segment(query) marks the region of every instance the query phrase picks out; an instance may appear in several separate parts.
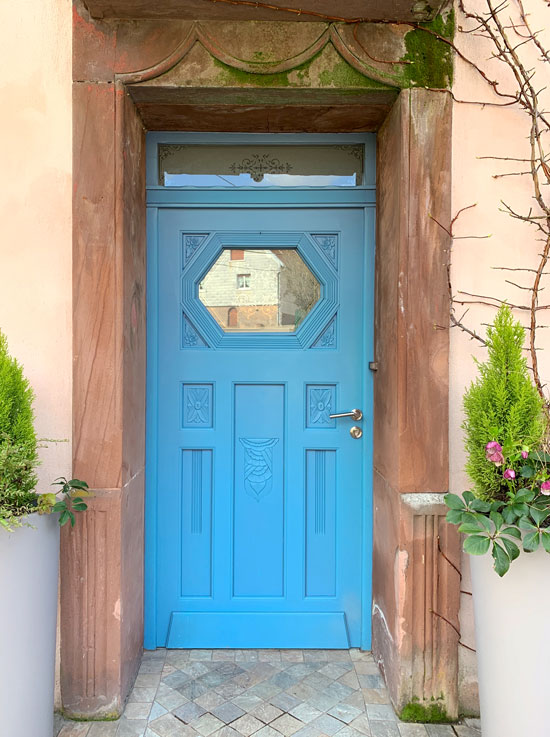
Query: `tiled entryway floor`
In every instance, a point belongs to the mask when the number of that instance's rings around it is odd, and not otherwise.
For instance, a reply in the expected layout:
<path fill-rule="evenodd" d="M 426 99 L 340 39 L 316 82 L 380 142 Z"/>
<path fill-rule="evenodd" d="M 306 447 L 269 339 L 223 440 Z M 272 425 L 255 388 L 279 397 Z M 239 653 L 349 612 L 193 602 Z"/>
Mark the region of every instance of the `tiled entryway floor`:
<path fill-rule="evenodd" d="M 383 680 L 371 654 L 356 650 L 158 650 L 145 652 L 139 674 L 123 715 L 118 722 L 62 723 L 58 737 L 220 737 L 423 737 L 480 737 L 480 731 L 469 725 L 420 725 L 400 723 L 390 704 Z"/>

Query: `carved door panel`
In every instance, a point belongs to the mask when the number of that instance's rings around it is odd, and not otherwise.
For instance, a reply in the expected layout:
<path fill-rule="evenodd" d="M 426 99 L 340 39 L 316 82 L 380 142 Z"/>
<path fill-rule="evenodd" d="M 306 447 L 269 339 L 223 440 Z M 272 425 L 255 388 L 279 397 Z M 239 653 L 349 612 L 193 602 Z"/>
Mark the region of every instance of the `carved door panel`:
<path fill-rule="evenodd" d="M 166 208 L 158 213 L 157 283 L 151 286 L 157 323 L 150 326 L 157 363 L 156 408 L 156 645 L 172 647 L 344 648 L 361 644 L 361 581 L 369 554 L 361 537 L 365 503 L 363 479 L 369 480 L 366 492 L 370 496 L 371 469 L 365 466 L 365 440 L 351 437 L 351 426 L 371 424 L 371 408 L 364 403 L 364 337 L 370 299 L 364 288 L 372 283 L 366 272 L 364 210 L 359 208 Z M 329 416 L 358 407 L 364 411 L 363 422 Z"/>

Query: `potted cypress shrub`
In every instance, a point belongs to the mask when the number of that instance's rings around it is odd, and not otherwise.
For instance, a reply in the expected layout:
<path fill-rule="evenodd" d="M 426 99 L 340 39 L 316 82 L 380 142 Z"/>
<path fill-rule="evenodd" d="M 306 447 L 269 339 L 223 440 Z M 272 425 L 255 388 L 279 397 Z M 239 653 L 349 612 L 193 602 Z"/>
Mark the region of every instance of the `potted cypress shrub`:
<path fill-rule="evenodd" d="M 59 526 L 68 522 L 74 523 L 74 513 L 87 507 L 81 496 L 86 493 L 87 484 L 77 480 L 58 479 L 60 494 L 38 494 L 36 490 L 38 456 L 32 405 L 33 393 L 19 363 L 9 355 L 5 336 L 0 332 L 0 718 L 2 734 L 38 737 L 52 737 L 53 727 L 56 628 L 58 588 Z"/>
<path fill-rule="evenodd" d="M 473 487 L 462 495 L 446 494 L 447 521 L 458 525 L 464 536 L 464 550 L 471 555 L 471 562 L 482 731 L 483 737 L 546 737 L 550 732 L 546 700 L 550 687 L 550 672 L 546 650 L 550 635 L 550 458 L 546 450 L 548 424 L 543 402 L 531 380 L 523 353 L 524 329 L 513 317 L 509 307 L 503 304 L 487 334 L 488 361 L 478 364 L 479 375 L 464 395 L 466 468 Z"/>

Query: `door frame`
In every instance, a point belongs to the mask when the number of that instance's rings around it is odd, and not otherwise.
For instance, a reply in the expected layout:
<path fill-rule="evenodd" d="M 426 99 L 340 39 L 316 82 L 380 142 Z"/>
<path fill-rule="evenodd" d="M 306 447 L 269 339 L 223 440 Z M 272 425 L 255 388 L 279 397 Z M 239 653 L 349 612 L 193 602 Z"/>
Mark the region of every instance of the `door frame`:
<path fill-rule="evenodd" d="M 156 597 L 157 575 L 157 468 L 158 406 L 156 390 L 158 375 L 158 212 L 165 208 L 192 209 L 201 208 L 313 208 L 322 207 L 363 209 L 365 235 L 364 262 L 366 296 L 362 323 L 364 328 L 363 355 L 363 402 L 373 411 L 373 381 L 369 363 L 374 360 L 374 346 L 376 198 L 376 137 L 374 133 L 350 134 L 215 134 L 172 132 L 147 133 L 146 145 L 147 269 L 146 459 L 145 464 L 144 643 L 145 649 L 155 649 L 157 612 Z M 157 184 L 157 147 L 158 143 L 215 144 L 275 143 L 280 144 L 365 144 L 365 185 L 353 187 L 274 187 L 257 188 L 233 187 L 165 187 Z M 361 471 L 362 500 L 361 551 L 369 554 L 361 556 L 361 650 L 371 650 L 373 514 L 373 423 L 365 423 L 363 464 Z"/>

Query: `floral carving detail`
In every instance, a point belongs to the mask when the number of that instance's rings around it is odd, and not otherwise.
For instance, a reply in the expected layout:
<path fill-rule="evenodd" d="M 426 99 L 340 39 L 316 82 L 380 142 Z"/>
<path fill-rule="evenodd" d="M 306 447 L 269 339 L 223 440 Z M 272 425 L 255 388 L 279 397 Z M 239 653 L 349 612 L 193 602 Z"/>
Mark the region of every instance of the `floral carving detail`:
<path fill-rule="evenodd" d="M 292 166 L 289 162 L 283 162 L 267 153 L 261 154 L 256 153 L 244 158 L 239 162 L 235 162 L 229 167 L 231 172 L 236 175 L 243 174 L 250 174 L 254 182 L 261 182 L 266 174 L 281 174 L 290 173 Z"/>
<path fill-rule="evenodd" d="M 184 262 L 185 264 L 192 258 L 196 251 L 202 244 L 207 237 L 208 234 L 186 234 L 184 237 Z"/>
<path fill-rule="evenodd" d="M 331 424 L 330 414 L 332 410 L 333 396 L 333 392 L 331 388 L 321 388 L 315 389 L 311 388 L 309 398 L 309 423 L 313 424 L 322 425 Z"/>
<path fill-rule="evenodd" d="M 188 387 L 186 393 L 186 425 L 210 425 L 210 391 L 209 387 Z"/>
<path fill-rule="evenodd" d="M 183 321 L 183 344 L 184 348 L 195 348 L 206 347 L 206 343 L 188 320 L 184 314 Z"/>
<path fill-rule="evenodd" d="M 318 338 L 313 345 L 314 348 L 334 348 L 336 344 L 336 316 L 334 316 L 328 325 Z"/>
<path fill-rule="evenodd" d="M 337 253 L 337 235 L 333 234 L 320 234 L 318 235 L 312 235 L 315 241 L 331 264 L 337 269 L 338 258 Z"/>
<path fill-rule="evenodd" d="M 364 154 L 364 149 L 363 145 L 351 144 L 340 145 L 334 146 L 335 149 L 347 152 L 356 159 L 363 162 Z"/>
<path fill-rule="evenodd" d="M 240 442 L 243 446 L 245 450 L 244 459 L 244 486 L 247 494 L 253 498 L 258 502 L 264 497 L 270 493 L 272 489 L 273 471 L 273 448 L 278 442 L 278 438 L 260 439 L 240 438 Z"/>

